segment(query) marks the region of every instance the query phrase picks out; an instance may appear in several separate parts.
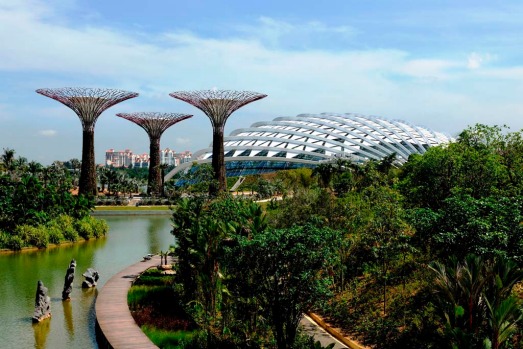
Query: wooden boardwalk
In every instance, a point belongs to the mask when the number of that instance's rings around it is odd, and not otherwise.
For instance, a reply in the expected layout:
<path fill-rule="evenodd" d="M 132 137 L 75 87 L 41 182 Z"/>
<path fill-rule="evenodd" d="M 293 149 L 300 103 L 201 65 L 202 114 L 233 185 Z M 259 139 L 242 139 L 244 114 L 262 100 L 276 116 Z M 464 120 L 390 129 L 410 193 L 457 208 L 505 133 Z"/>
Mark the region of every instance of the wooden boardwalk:
<path fill-rule="evenodd" d="M 142 349 L 157 348 L 142 331 L 135 322 L 129 310 L 127 302 L 127 293 L 133 282 L 139 274 L 149 268 L 160 264 L 160 256 L 155 256 L 150 260 L 134 264 L 110 278 L 102 288 L 97 297 L 95 306 L 98 343 L 100 348 L 121 349 L 129 349 L 138 348 Z"/>
<path fill-rule="evenodd" d="M 157 348 L 142 331 L 135 322 L 129 310 L 127 302 L 127 293 L 133 282 L 142 272 L 151 267 L 159 265 L 161 261 L 159 256 L 154 256 L 151 260 L 143 262 L 139 262 L 132 265 L 110 278 L 100 291 L 97 297 L 95 307 L 96 314 L 97 338 L 99 348 L 106 349 L 150 349 Z M 306 316 L 300 324 L 310 335 L 314 335 L 315 339 L 320 341 L 323 346 L 335 342 L 335 349 L 347 348 L 347 347 L 360 349 L 365 348 L 350 341 L 344 341 L 342 343 L 329 333 L 325 332 L 320 325 Z"/>

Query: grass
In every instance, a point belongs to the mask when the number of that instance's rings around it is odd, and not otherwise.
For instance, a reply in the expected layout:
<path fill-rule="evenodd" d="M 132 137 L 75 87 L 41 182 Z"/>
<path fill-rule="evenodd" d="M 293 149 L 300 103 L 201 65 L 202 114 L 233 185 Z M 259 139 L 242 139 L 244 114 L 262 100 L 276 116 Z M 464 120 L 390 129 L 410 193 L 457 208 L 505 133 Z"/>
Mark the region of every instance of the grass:
<path fill-rule="evenodd" d="M 128 292 L 127 299 L 131 313 L 136 322 L 155 345 L 161 348 L 182 348 L 183 343 L 187 343 L 198 333 L 196 325 L 184 310 L 179 299 L 173 289 L 172 285 L 173 279 L 173 275 L 163 275 L 162 272 L 156 269 L 149 269 L 140 275 Z"/>
<path fill-rule="evenodd" d="M 169 210 L 169 206 L 163 205 L 155 205 L 153 206 L 95 206 L 95 211 L 164 211 Z"/>
<path fill-rule="evenodd" d="M 150 326 L 145 325 L 141 327 L 142 330 L 153 343 L 160 348 L 165 349 L 180 349 L 184 347 L 181 345 L 181 343 L 190 341 L 197 331 L 171 331 L 158 329 Z"/>

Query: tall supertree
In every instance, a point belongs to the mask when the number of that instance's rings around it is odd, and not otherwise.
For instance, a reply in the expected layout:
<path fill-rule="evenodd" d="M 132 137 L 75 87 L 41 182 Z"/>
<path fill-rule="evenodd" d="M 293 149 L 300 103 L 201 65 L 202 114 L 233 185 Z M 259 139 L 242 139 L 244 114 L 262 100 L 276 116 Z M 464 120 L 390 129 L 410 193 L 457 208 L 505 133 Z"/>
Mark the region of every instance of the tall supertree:
<path fill-rule="evenodd" d="M 147 194 L 156 196 L 162 193 L 162 182 L 160 166 L 160 139 L 164 131 L 174 124 L 192 117 L 192 115 L 172 113 L 140 112 L 135 113 L 118 113 L 117 116 L 126 119 L 135 123 L 144 129 L 148 134 L 150 141 L 150 158 Z"/>
<path fill-rule="evenodd" d="M 131 98 L 137 97 L 138 93 L 131 92 L 113 89 L 89 88 L 59 88 L 55 89 L 38 89 L 36 92 L 43 95 L 58 101 L 70 108 L 77 114 L 81 121 L 83 128 L 82 163 L 79 184 L 79 193 L 88 196 L 95 196 L 97 193 L 95 160 L 94 147 L 94 130 L 96 122 L 101 113 L 110 107 L 118 103 Z"/>
<path fill-rule="evenodd" d="M 226 191 L 226 177 L 224 153 L 224 129 L 226 121 L 231 114 L 243 106 L 252 102 L 266 97 L 267 95 L 254 92 L 246 91 L 214 90 L 203 90 L 199 91 L 181 91 L 170 93 L 170 96 L 186 102 L 196 107 L 204 112 L 210 119 L 213 129 L 213 146 L 212 165 L 214 172 L 214 178 L 216 182 L 210 185 L 209 192 L 212 196 L 220 192 Z"/>

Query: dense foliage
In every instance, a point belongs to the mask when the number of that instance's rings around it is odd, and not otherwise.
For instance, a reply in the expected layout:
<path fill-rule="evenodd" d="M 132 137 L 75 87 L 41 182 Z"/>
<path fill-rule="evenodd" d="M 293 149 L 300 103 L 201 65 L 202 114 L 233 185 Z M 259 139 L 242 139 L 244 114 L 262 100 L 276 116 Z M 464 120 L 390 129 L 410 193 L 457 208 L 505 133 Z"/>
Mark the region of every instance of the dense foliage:
<path fill-rule="evenodd" d="M 394 156 L 357 165 L 345 159 L 321 164 L 313 170 L 282 171 L 277 174 L 247 177 L 239 190 L 253 193 L 258 198 L 272 197 L 263 210 L 256 204 L 230 198 L 212 200 L 194 199 L 181 201 L 173 212 L 174 233 L 178 240 L 177 254 L 179 258 L 177 284 L 186 304 L 191 304 L 195 317 L 208 336 L 207 344 L 220 339 L 238 346 L 291 348 L 298 313 L 313 309 L 366 345 L 378 348 L 516 348 L 522 346 L 521 281 L 523 277 L 523 134 L 498 127 L 477 125 L 463 131 L 453 143 L 428 149 L 423 155 L 413 155 L 401 169 L 393 166 Z M 302 297 L 293 295 L 289 280 L 310 292 Z M 291 305 L 289 299 L 298 300 L 299 305 Z"/>
<path fill-rule="evenodd" d="M 176 286 L 189 312 L 206 335 L 206 346 L 210 348 L 221 345 L 225 347 L 252 348 L 267 347 L 292 348 L 296 340 L 298 325 L 303 313 L 326 297 L 329 291 L 328 266 L 334 261 L 331 257 L 338 234 L 331 230 L 310 225 L 301 227 L 270 229 L 267 225 L 263 211 L 253 202 L 226 197 L 211 200 L 199 197 L 181 200 L 174 208 L 173 219 L 173 233 L 177 240 Z"/>
<path fill-rule="evenodd" d="M 56 162 L 49 166 L 45 167 L 35 162 L 29 162 L 24 158 L 15 158 L 13 149 L 4 149 L 0 164 L 0 248 L 18 250 L 24 247 L 33 246 L 41 248 L 46 246 L 50 243 L 59 243 L 63 241 L 75 241 L 80 238 L 88 239 L 105 235 L 108 229 L 105 222 L 95 220 L 88 215 L 93 207 L 93 202 L 82 195 L 73 195 L 75 173 L 68 169 L 61 162 Z"/>

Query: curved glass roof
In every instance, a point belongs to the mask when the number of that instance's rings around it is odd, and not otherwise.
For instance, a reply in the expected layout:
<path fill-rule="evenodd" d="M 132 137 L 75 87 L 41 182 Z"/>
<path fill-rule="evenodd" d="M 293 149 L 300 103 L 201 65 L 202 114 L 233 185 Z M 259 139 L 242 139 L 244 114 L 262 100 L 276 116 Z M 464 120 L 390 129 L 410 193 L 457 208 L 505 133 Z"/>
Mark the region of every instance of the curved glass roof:
<path fill-rule="evenodd" d="M 355 162 L 363 162 L 371 159 L 379 160 L 396 152 L 395 165 L 402 165 L 412 153 L 424 153 L 429 147 L 452 141 L 450 137 L 438 132 L 397 120 L 388 120 L 384 118 L 350 113 L 341 114 L 329 113 L 321 114 L 301 114 L 294 117 L 279 117 L 273 120 L 254 123 L 249 128 L 237 129 L 224 139 L 225 158 L 228 176 L 268 172 L 281 169 L 288 169 L 300 167 L 315 167 L 319 162 L 339 157 L 349 158 Z M 212 146 L 198 151 L 193 156 L 193 160 L 199 162 L 210 162 L 212 155 Z"/>

